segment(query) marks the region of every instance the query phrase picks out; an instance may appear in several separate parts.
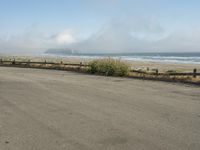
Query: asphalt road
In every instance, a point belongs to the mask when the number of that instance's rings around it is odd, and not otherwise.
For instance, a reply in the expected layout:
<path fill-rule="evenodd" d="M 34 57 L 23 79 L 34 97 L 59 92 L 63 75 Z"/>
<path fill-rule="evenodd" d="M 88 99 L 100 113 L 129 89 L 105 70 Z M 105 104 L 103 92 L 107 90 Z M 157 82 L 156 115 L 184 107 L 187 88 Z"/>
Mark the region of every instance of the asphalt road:
<path fill-rule="evenodd" d="M 0 150 L 200 150 L 200 87 L 188 86 L 188 85 L 159 82 L 97 76 L 93 76 L 61 71 L 30 69 L 10 68 L 0 67 Z"/>

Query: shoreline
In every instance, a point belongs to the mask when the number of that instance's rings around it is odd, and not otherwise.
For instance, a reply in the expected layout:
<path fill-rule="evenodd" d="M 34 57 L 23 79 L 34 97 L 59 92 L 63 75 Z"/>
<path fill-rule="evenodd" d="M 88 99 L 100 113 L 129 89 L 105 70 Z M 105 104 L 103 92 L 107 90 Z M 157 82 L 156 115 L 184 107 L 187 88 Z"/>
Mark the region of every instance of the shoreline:
<path fill-rule="evenodd" d="M 200 71 L 200 64 L 190 63 L 166 62 L 150 61 L 144 60 L 146 61 L 138 60 L 125 60 L 121 59 L 121 61 L 127 62 L 130 66 L 135 68 L 142 69 L 147 69 L 145 68 L 153 69 L 157 69 L 161 71 L 161 72 L 165 72 L 169 70 L 174 70 L 186 72 L 190 72 L 195 68 L 198 70 L 196 71 Z M 37 61 L 46 61 L 44 60 L 51 62 L 60 62 L 62 61 L 68 63 L 78 63 L 83 62 L 81 63 L 86 64 L 91 61 L 97 59 L 104 59 L 102 58 L 92 58 L 68 56 L 67 57 L 63 56 L 37 55 L 0 55 L 1 58 L 6 59 L 26 60 Z M 109 58 L 107 57 L 106 57 L 104 58 Z"/>
<path fill-rule="evenodd" d="M 179 83 L 184 83 L 188 84 L 199 85 L 200 83 L 200 78 L 199 74 L 200 70 L 199 66 L 193 66 L 195 65 L 189 64 L 182 65 L 180 64 L 166 64 L 148 62 L 130 61 L 126 61 L 131 67 L 127 76 L 125 77 L 130 78 L 148 80 L 161 81 Z M 78 59 L 63 59 L 52 57 L 32 57 L 23 56 L 18 57 L 12 57 L 14 58 L 8 57 L 3 59 L 7 59 L 7 61 L 2 61 L 1 59 L 1 64 L 0 66 L 5 67 L 10 67 L 29 68 L 46 69 L 57 70 L 72 71 L 82 73 L 86 73 L 87 71 L 88 65 L 89 67 L 88 62 L 95 59 L 86 60 Z M 195 67 L 196 67 L 196 72 L 198 75 L 197 76 L 193 74 L 194 68 Z M 9 62 L 8 58 L 11 60 Z"/>

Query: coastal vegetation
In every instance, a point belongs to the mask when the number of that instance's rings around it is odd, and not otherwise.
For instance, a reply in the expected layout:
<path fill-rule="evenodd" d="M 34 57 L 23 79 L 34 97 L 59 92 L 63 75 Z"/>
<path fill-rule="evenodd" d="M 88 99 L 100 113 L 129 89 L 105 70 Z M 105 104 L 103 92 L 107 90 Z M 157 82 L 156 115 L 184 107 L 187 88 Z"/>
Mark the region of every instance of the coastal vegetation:
<path fill-rule="evenodd" d="M 127 62 L 117 59 L 109 58 L 93 60 L 87 61 L 89 62 L 63 60 L 59 58 L 55 59 L 50 57 L 46 58 L 36 57 L 11 57 L 7 56 L 9 57 L 4 57 L 0 58 L 0 66 L 13 67 L 37 68 L 40 69 L 50 69 L 59 70 L 72 71 L 84 73 L 96 74 L 108 76 L 125 76 L 125 77 L 142 79 L 151 80 L 156 80 L 176 82 L 191 83 L 197 84 L 200 85 L 200 69 L 196 66 L 198 68 L 190 69 L 192 68 L 184 69 L 174 68 L 173 66 L 164 70 L 160 68 L 151 67 L 150 63 L 149 66 L 143 67 L 138 67 L 135 65 L 127 64 Z"/>
<path fill-rule="evenodd" d="M 108 59 L 104 59 L 94 60 L 90 62 L 89 63 L 89 67 L 88 72 L 92 73 L 93 74 L 98 74 L 108 76 L 127 76 L 129 72 L 130 68 L 130 66 L 126 63 L 119 60 L 114 59 L 110 58 L 106 58 Z"/>

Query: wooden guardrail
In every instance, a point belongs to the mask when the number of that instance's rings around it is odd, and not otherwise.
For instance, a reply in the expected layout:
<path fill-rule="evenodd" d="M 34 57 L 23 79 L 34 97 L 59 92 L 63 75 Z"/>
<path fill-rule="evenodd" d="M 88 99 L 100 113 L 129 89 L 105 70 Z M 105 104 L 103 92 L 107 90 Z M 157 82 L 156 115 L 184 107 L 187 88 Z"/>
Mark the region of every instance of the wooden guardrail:
<path fill-rule="evenodd" d="M 146 73 L 146 71 L 136 70 L 131 70 L 131 72 L 133 72 L 141 74 L 154 75 L 159 76 L 160 75 L 165 76 L 163 75 L 176 76 L 193 76 L 195 78 L 198 76 L 200 76 L 200 72 L 199 71 L 198 73 L 196 68 L 192 70 L 194 71 L 192 72 L 185 72 L 181 73 L 175 72 L 171 72 L 159 73 L 159 70 L 157 69 L 156 68 L 155 72 L 151 72 L 147 71 Z"/>
<path fill-rule="evenodd" d="M 25 64 L 28 65 L 32 64 L 45 65 L 57 65 L 72 66 L 85 67 L 89 66 L 86 64 L 81 63 L 83 62 L 77 63 L 63 63 L 62 61 L 60 62 L 47 62 L 46 60 L 42 62 L 43 61 L 39 62 L 31 61 L 30 60 L 26 61 L 22 61 L 8 60 L 4 60 L 0 59 L 0 64 L 5 64 L 7 63 L 11 65 L 21 65 Z"/>
<path fill-rule="evenodd" d="M 37 61 L 29 61 L 31 60 L 25 61 L 16 61 L 15 59 L 13 60 L 4 60 L 0 59 L 0 66 L 13 67 L 31 68 L 43 69 L 47 69 L 62 70 L 70 71 L 85 72 L 86 70 L 85 68 L 89 66 L 86 64 L 81 63 L 83 62 L 77 63 L 63 63 L 62 61 L 58 62 L 47 62 L 46 60 L 44 61 L 39 62 Z"/>
<path fill-rule="evenodd" d="M 86 64 L 81 63 L 83 62 L 77 63 L 63 63 L 62 61 L 58 62 L 47 62 L 46 60 L 42 61 L 41 62 L 28 60 L 29 61 L 16 61 L 15 59 L 11 60 L 6 60 L 0 59 L 0 66 L 13 66 L 24 67 L 41 68 L 48 68 L 47 65 L 51 65 L 55 67 L 54 68 L 62 70 L 62 69 L 65 70 L 62 67 L 70 66 L 80 68 L 88 67 L 90 65 Z M 191 76 L 195 78 L 198 76 L 200 76 L 200 72 L 197 72 L 197 68 L 193 69 L 193 72 L 185 72 L 181 73 L 175 72 L 168 72 L 162 73 L 157 69 L 154 70 L 154 72 L 150 72 L 148 67 L 148 69 L 147 71 L 135 70 L 131 70 L 131 72 L 146 75 L 144 74 L 149 75 L 162 76 L 166 75 L 171 76 Z M 43 67 L 36 67 L 33 65 L 43 65 Z"/>

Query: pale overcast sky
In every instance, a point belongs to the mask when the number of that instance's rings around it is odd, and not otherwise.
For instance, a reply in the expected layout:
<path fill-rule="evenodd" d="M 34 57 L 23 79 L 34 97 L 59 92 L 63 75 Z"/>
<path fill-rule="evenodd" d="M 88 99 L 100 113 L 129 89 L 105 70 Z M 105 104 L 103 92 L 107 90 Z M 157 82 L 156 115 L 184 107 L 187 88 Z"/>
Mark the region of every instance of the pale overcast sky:
<path fill-rule="evenodd" d="M 42 52 L 50 48 L 71 48 L 79 50 L 83 52 L 169 52 L 184 52 L 186 51 L 191 52 L 193 51 L 200 52 L 200 0 L 0 0 L 0 53 L 35 53 Z"/>

